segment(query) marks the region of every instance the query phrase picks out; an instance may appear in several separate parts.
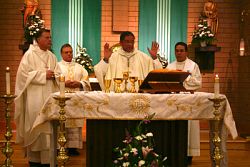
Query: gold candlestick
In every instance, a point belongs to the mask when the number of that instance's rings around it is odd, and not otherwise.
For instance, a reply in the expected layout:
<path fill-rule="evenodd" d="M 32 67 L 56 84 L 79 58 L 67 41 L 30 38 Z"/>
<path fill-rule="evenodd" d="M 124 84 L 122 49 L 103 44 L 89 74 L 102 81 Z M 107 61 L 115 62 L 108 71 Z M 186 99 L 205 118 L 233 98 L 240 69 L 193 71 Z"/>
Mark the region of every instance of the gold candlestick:
<path fill-rule="evenodd" d="M 13 135 L 12 133 L 11 122 L 10 106 L 13 102 L 13 101 L 16 96 L 17 95 L 12 95 L 8 94 L 6 95 L 1 95 L 0 97 L 4 99 L 6 106 L 5 111 L 6 127 L 6 131 L 5 136 L 4 134 L 6 140 L 5 142 L 5 146 L 2 150 L 2 153 L 6 156 L 5 163 L 1 166 L 4 167 L 13 167 L 11 157 L 13 153 L 13 150 L 11 146 L 11 142 L 10 141 Z"/>
<path fill-rule="evenodd" d="M 129 77 L 129 79 L 131 83 L 131 87 L 129 92 L 132 93 L 136 93 L 135 84 L 135 83 L 138 79 L 138 77 Z"/>
<path fill-rule="evenodd" d="M 66 104 L 66 101 L 71 99 L 71 97 L 57 96 L 52 97 L 58 101 L 59 101 L 60 110 L 59 113 L 59 131 L 58 142 L 60 146 L 58 156 L 57 154 L 57 159 L 59 167 L 65 167 L 65 163 L 68 161 L 69 157 L 66 152 L 65 147 L 65 145 L 67 141 L 65 135 L 66 133 L 65 128 L 65 124 L 66 120 L 65 113 L 66 113 L 64 108 Z"/>
<path fill-rule="evenodd" d="M 215 117 L 214 116 L 213 123 L 213 129 L 214 129 L 213 133 L 213 137 L 212 142 L 214 146 L 213 155 L 213 157 L 212 157 L 216 167 L 220 167 L 220 164 L 221 160 L 225 157 L 222 155 L 221 148 L 221 142 L 219 126 L 221 119 L 222 121 L 220 110 L 219 112 L 220 105 L 221 107 L 221 102 L 225 100 L 225 98 L 223 97 L 219 97 L 215 98 L 210 98 L 208 99 L 214 103 L 214 111 L 213 113 Z"/>
<path fill-rule="evenodd" d="M 123 80 L 122 78 L 114 78 L 114 82 L 116 83 L 115 88 L 115 93 L 122 93 L 120 86 Z"/>

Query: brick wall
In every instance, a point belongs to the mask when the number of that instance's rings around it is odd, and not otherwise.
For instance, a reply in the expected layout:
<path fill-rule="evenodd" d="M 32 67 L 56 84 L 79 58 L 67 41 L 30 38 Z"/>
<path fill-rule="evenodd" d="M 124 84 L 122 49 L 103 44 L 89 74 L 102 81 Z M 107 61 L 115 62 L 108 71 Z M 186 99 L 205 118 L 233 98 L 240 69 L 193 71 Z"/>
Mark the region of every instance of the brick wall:
<path fill-rule="evenodd" d="M 20 10 L 23 6 L 23 0 L 4 0 L 0 2 L 0 37 L 1 35 L 0 42 L 0 82 L 0 95 L 5 94 L 5 68 L 9 65 L 11 72 L 11 93 L 14 93 L 15 78 L 19 63 L 22 57 L 22 50 L 19 49 L 19 45 L 23 43 L 23 26 L 22 28 L 23 20 L 22 15 Z M 50 0 L 41 0 L 40 3 L 40 8 L 42 13 L 42 17 L 45 21 L 45 26 L 50 29 L 50 21 L 51 9 Z M 0 126 L 4 121 L 4 108 L 4 104 L 2 99 L 0 102 Z M 13 116 L 13 111 L 12 114 Z"/>
<path fill-rule="evenodd" d="M 239 39 L 239 23 L 240 7 L 238 1 L 234 0 L 215 0 L 218 8 L 219 24 L 219 28 L 217 38 L 217 45 L 222 47 L 221 52 L 216 52 L 215 59 L 215 67 L 214 73 L 206 73 L 202 73 L 203 81 L 203 87 L 200 91 L 213 92 L 213 82 L 214 74 L 215 73 L 219 73 L 221 85 L 221 92 L 227 95 L 233 110 L 233 112 L 237 112 L 236 92 L 237 92 L 238 47 Z M 22 57 L 22 51 L 18 49 L 19 44 L 22 44 L 23 35 L 22 22 L 22 16 L 19 10 L 22 6 L 24 0 L 5 0 L 0 2 L 0 33 L 1 37 L 0 42 L 1 46 L 0 51 L 0 76 L 0 94 L 4 94 L 5 86 L 5 75 L 4 71 L 6 66 L 10 66 L 11 70 L 11 88 L 13 93 L 14 88 L 15 76 L 18 65 Z M 119 32 L 112 32 L 112 0 L 102 0 L 102 12 L 101 45 L 102 46 L 108 41 L 111 45 L 115 44 L 119 42 Z M 188 7 L 188 44 L 191 44 L 191 35 L 194 29 L 195 24 L 197 24 L 200 12 L 203 10 L 204 0 L 189 0 Z M 139 0 L 129 0 L 129 26 L 128 30 L 134 32 L 136 39 L 136 48 L 138 45 L 138 12 Z M 40 1 L 40 6 L 46 26 L 50 28 L 51 0 Z M 0 106 L 1 112 L 3 109 L 3 104 L 1 101 Z M 101 48 L 101 54 L 103 57 L 103 47 Z M 4 117 L 3 112 L 0 113 L 2 119 Z M 192 58 L 193 56 L 194 52 L 190 52 Z M 247 3 L 247 0 L 242 1 Z"/>

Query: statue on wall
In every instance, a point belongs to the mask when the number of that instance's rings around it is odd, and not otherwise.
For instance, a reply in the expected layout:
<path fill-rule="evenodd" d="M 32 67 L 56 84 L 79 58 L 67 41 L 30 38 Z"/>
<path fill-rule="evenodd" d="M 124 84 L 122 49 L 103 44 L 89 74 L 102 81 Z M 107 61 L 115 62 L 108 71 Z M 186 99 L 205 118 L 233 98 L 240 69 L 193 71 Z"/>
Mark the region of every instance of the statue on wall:
<path fill-rule="evenodd" d="M 214 34 L 216 34 L 218 30 L 218 24 L 219 24 L 217 12 L 217 7 L 216 3 L 212 0 L 206 0 L 206 2 L 205 2 L 202 15 L 207 19 L 208 26 L 210 26 L 212 31 L 213 31 Z"/>
<path fill-rule="evenodd" d="M 26 23 L 29 16 L 36 15 L 40 16 L 40 12 L 38 8 L 39 2 L 38 4 L 38 0 L 24 0 L 24 6 L 22 10 L 21 8 L 21 10 L 23 14 L 23 25 L 25 26 Z"/>

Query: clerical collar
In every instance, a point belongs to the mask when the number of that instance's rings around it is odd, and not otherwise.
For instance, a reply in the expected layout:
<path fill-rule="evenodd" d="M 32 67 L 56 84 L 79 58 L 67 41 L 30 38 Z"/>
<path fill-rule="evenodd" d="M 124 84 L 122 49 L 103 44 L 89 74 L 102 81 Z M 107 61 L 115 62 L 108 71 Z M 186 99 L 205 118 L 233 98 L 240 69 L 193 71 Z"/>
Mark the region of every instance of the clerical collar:
<path fill-rule="evenodd" d="M 177 64 L 181 65 L 186 63 L 187 59 L 187 57 L 184 61 L 180 62 L 176 61 Z"/>
<path fill-rule="evenodd" d="M 127 52 L 125 51 L 121 48 L 117 50 L 118 54 L 122 55 L 122 56 L 130 58 L 130 57 L 134 56 L 137 52 L 137 50 L 135 49 L 131 52 Z"/>
<path fill-rule="evenodd" d="M 72 62 L 67 62 L 63 60 L 62 59 L 63 64 L 68 65 L 70 65 L 74 63 Z"/>

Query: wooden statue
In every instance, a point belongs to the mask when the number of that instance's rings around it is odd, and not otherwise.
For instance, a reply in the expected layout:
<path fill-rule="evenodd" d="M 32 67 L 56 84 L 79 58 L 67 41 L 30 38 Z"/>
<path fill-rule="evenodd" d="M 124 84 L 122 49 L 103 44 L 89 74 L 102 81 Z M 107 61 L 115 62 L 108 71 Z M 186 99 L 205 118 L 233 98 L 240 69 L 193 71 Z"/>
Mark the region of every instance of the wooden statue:
<path fill-rule="evenodd" d="M 218 30 L 218 21 L 217 8 L 216 3 L 212 0 L 206 0 L 205 4 L 204 5 L 203 12 L 203 16 L 208 19 L 207 20 L 208 26 L 210 26 L 212 31 L 213 31 L 214 34 L 216 34 Z"/>

